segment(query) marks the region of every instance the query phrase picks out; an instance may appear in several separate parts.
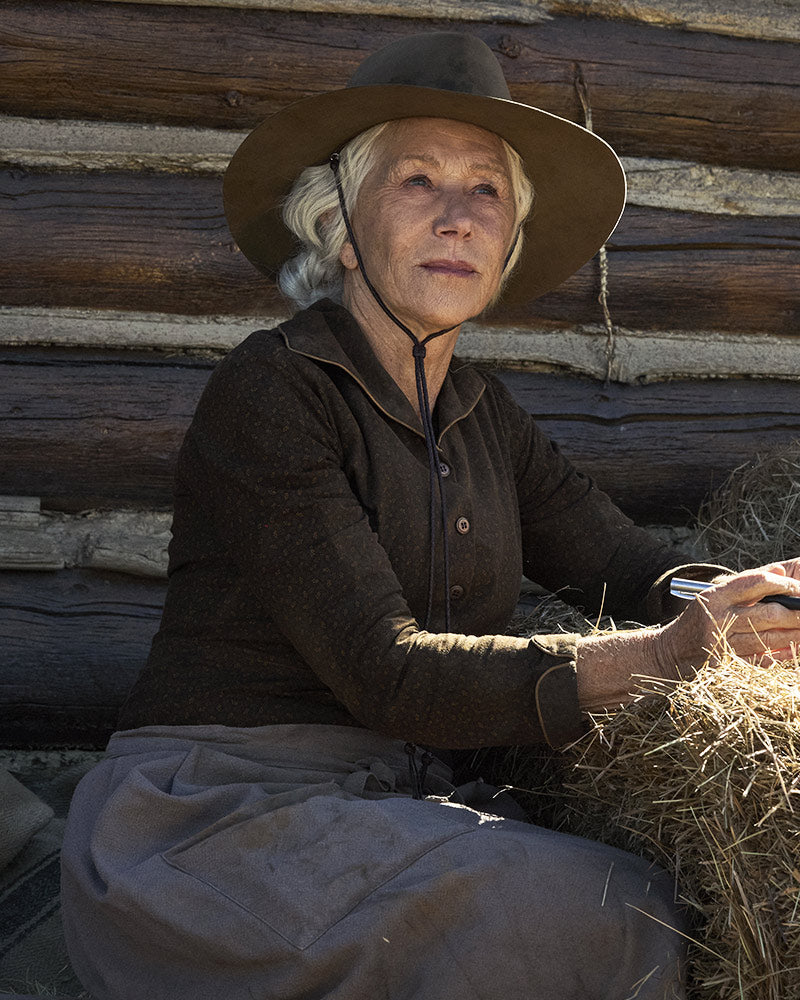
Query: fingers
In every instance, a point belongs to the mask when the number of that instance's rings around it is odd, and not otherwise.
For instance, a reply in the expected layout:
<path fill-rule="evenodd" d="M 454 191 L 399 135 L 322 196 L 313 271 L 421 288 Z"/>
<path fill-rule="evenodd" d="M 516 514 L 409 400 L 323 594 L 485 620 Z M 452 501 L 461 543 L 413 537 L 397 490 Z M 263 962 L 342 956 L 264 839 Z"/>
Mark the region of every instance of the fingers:
<path fill-rule="evenodd" d="M 796 580 L 800 580 L 800 557 L 777 564 L 782 567 L 786 576 Z"/>
<path fill-rule="evenodd" d="M 752 605 L 735 605 L 726 607 L 724 620 L 715 619 L 717 630 L 736 654 L 745 658 L 768 653 L 776 659 L 792 659 L 792 646 L 800 646 L 800 611 L 788 609 L 773 603 L 757 603 Z"/>
<path fill-rule="evenodd" d="M 770 602 L 730 606 L 726 610 L 726 622 L 733 623 L 728 626 L 733 633 L 764 633 L 773 631 L 800 632 L 800 610 L 789 609 L 777 603 Z M 789 634 L 788 639 L 793 640 L 793 636 Z"/>
<path fill-rule="evenodd" d="M 769 656 L 773 659 L 783 661 L 792 659 L 796 648 L 800 647 L 800 629 L 788 630 L 771 629 L 759 631 L 755 630 L 736 632 L 724 630 L 720 634 L 727 646 L 737 655 L 746 659 L 753 657 Z"/>
<path fill-rule="evenodd" d="M 760 653 L 743 658 L 757 666 L 764 668 L 768 668 L 777 664 L 790 666 L 792 665 L 799 666 L 797 657 L 799 648 L 794 642 L 791 646 L 782 648 L 773 648 L 764 650 Z"/>
<path fill-rule="evenodd" d="M 787 591 L 800 594 L 800 582 L 784 575 L 782 566 L 775 571 L 770 566 L 719 579 L 713 587 L 699 595 L 681 616 L 681 628 L 677 630 L 673 641 L 680 640 L 679 647 L 684 656 L 696 663 L 701 651 L 709 652 L 720 647 L 721 638 L 738 657 L 765 664 L 793 660 L 793 648 L 800 648 L 800 611 L 789 609 L 775 603 L 760 603 L 762 596 Z"/>
<path fill-rule="evenodd" d="M 732 611 L 755 605 L 765 597 L 778 594 L 785 594 L 795 597 L 800 597 L 800 559 L 786 563 L 776 563 L 730 576 L 718 577 L 714 582 L 714 586 L 703 593 L 701 597 L 711 613 L 717 619 L 726 606 Z M 787 573 L 787 568 L 798 573 L 797 579 Z"/>
<path fill-rule="evenodd" d="M 752 570 L 716 578 L 712 587 L 702 592 L 663 634 L 663 644 L 668 658 L 681 668 L 685 664 L 699 665 L 706 654 L 719 646 L 721 638 L 737 656 L 765 665 L 795 660 L 795 651 L 800 648 L 800 610 L 793 610 L 776 603 L 762 603 L 762 598 L 782 593 L 800 597 L 800 559 L 772 563 Z"/>
<path fill-rule="evenodd" d="M 737 656 L 765 666 L 775 662 L 787 662 L 795 659 L 796 652 L 800 645 L 800 611 L 794 611 L 775 604 L 757 604 L 750 606 L 727 607 L 725 620 L 719 625 L 709 616 L 709 622 L 714 624 L 714 642 L 705 648 L 710 650 L 722 640 Z"/>

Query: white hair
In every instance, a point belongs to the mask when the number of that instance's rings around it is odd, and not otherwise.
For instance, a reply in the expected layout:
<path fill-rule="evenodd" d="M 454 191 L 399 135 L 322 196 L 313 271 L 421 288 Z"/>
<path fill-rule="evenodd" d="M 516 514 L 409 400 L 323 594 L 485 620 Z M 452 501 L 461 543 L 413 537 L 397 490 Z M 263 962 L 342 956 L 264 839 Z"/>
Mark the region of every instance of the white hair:
<path fill-rule="evenodd" d="M 344 267 L 338 258 L 348 236 L 340 208 L 333 172 L 328 164 L 305 168 L 294 184 L 283 205 L 283 221 L 299 242 L 301 250 L 281 266 L 277 281 L 282 292 L 301 309 L 326 296 L 340 302 L 343 294 Z M 376 161 L 381 134 L 397 122 L 383 122 L 361 133 L 344 145 L 340 152 L 340 175 L 347 211 L 351 217 L 362 184 Z M 505 140 L 501 140 L 507 156 L 511 187 L 515 202 L 515 232 L 519 233 L 493 302 L 498 298 L 522 251 L 523 237 L 521 227 L 531 208 L 534 193 L 520 156 Z"/>

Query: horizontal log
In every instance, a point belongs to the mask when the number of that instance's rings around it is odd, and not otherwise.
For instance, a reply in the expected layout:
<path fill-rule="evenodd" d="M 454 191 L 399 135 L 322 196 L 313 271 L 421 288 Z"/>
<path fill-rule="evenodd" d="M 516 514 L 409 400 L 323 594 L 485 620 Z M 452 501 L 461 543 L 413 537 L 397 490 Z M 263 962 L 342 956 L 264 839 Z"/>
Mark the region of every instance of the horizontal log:
<path fill-rule="evenodd" d="M 24 540 L 19 527 L 4 517 L 0 508 L 0 571 L 15 570 L 93 569 L 152 579 L 166 579 L 168 563 L 168 544 L 171 537 L 172 511 L 106 510 L 69 514 L 52 511 L 39 512 L 40 500 L 35 501 L 37 510 L 35 531 L 28 531 Z M 649 528 L 666 544 L 696 548 L 699 555 L 697 532 L 690 526 L 654 525 Z M 47 562 L 40 557 L 43 541 L 49 543 L 58 558 Z M 0 498 L 0 505 L 3 500 L 28 502 L 34 498 Z M 28 542 L 27 559 L 21 558 L 23 541 Z M 14 562 L 7 559 L 9 549 L 16 556 Z"/>
<path fill-rule="evenodd" d="M 75 516 L 50 511 L 40 512 L 40 500 L 35 500 L 36 512 L 26 510 L 24 514 L 13 508 L 30 504 L 34 498 L 20 497 L 0 497 L 0 570 L 22 569 L 43 570 L 83 567 L 159 579 L 167 578 L 167 553 L 172 517 L 170 512 L 142 511 L 91 511 Z"/>
<path fill-rule="evenodd" d="M 30 117 L 106 119 L 233 129 L 247 129 L 290 101 L 343 85 L 363 57 L 397 36 L 451 25 L 450 21 L 309 14 L 240 9 L 129 5 L 81 0 L 52 0 L 44 8 L 34 0 L 7 0 L 0 32 L 0 52 L 6 84 L 0 93 L 0 113 Z M 538 25 L 473 23 L 468 28 L 497 51 L 514 97 L 577 121 L 585 120 L 575 85 L 577 65 L 587 85 L 595 129 L 623 155 L 673 158 L 777 170 L 796 170 L 800 109 L 796 48 L 789 42 L 747 40 L 623 22 L 557 17 Z"/>
<path fill-rule="evenodd" d="M 800 173 L 756 171 L 697 164 L 676 160 L 661 160 L 629 157 L 623 159 L 628 185 L 628 203 L 687 212 L 765 216 L 800 215 Z"/>
<path fill-rule="evenodd" d="M 456 21 L 499 21 L 524 24 L 535 24 L 547 20 L 548 15 L 565 13 L 637 21 L 649 24 L 751 38 L 800 40 L 800 14 L 783 0 L 658 0 L 643 5 L 640 0 L 537 0 L 536 4 L 523 0 L 385 0 L 337 0 L 336 11 L 340 14 L 360 14 L 376 16 L 444 18 Z M 163 3 L 192 6 L 240 7 L 327 13 L 330 9 L 330 0 L 127 0 L 136 3 Z"/>
<path fill-rule="evenodd" d="M 0 644 L 3 654 L 0 676 L 0 746 L 78 745 L 103 746 L 114 729 L 120 705 L 145 662 L 151 640 L 159 624 L 166 585 L 162 581 L 136 580 L 115 574 L 99 574 L 81 569 L 50 574 L 0 572 Z"/>
<path fill-rule="evenodd" d="M 80 307 L 199 314 L 273 315 L 287 309 L 272 285 L 259 275 L 233 244 L 223 218 L 218 178 L 139 173 L 56 175 L 7 170 L 0 173 L 0 195 L 5 199 L 4 238 L 16 251 L 0 258 L 0 280 L 4 304 L 14 306 Z M 675 212 L 630 206 L 609 243 L 609 288 L 614 323 L 636 329 L 695 329 L 790 334 L 798 332 L 797 268 L 800 258 L 796 221 L 790 218 L 750 218 Z M 595 323 L 604 320 L 597 299 L 600 289 L 597 262 L 593 260 L 555 291 L 524 307 L 497 310 L 492 322 L 516 325 Z"/>
<path fill-rule="evenodd" d="M 41 497 L 43 506 L 67 511 L 129 505 L 169 508 L 176 454 L 212 364 L 192 359 L 158 360 L 131 352 L 123 355 L 11 350 L 0 353 L 0 479 L 6 493 Z M 766 448 L 787 443 L 800 435 L 797 381 L 759 380 L 676 381 L 633 386 L 531 372 L 503 372 L 502 377 L 523 406 L 538 418 L 544 430 L 639 523 L 687 523 L 709 490 L 719 484 L 732 469 Z"/>
<path fill-rule="evenodd" d="M 27 347 L 88 347 L 94 349 L 152 349 L 212 356 L 220 356 L 241 342 L 257 325 L 252 318 L 229 316 L 186 316 L 95 310 L 0 307 L 0 345 Z M 794 337 L 700 330 L 682 331 L 656 330 L 639 331 L 615 326 L 613 333 L 614 348 L 611 375 L 615 381 L 630 383 L 678 378 L 755 376 L 781 378 L 800 377 L 800 354 Z M 463 324 L 457 348 L 460 357 L 489 365 L 586 375 L 605 380 L 609 372 L 607 328 L 598 324 L 550 328 L 493 326 L 477 322 Z M 262 316 L 259 325 L 273 327 L 287 317 L 284 313 L 272 317 Z"/>
<path fill-rule="evenodd" d="M 214 362 L 129 355 L 110 356 L 0 355 L 0 422 L 4 447 L 0 452 L 0 481 L 6 494 L 42 497 L 43 506 L 73 510 L 124 505 L 168 508 L 171 504 L 173 472 L 179 446 Z M 51 398 L 32 399 L 28 391 L 43 391 Z M 66 459 L 65 446 L 71 457 Z"/>
<path fill-rule="evenodd" d="M 34 170 L 105 171 L 141 170 L 222 174 L 232 155 L 247 133 L 226 130 L 80 121 L 58 121 L 0 116 L 0 165 Z M 760 171 L 693 163 L 683 160 L 661 160 L 650 158 L 622 157 L 627 179 L 627 203 L 693 212 L 763 216 L 800 215 L 800 174 L 783 171 Z"/>
<path fill-rule="evenodd" d="M 30 497 L 10 497 L 0 496 L 0 570 L 17 569 L 42 570 L 61 569 L 65 564 L 60 548 L 43 530 L 39 499 Z"/>
<path fill-rule="evenodd" d="M 795 338 L 701 331 L 640 331 L 614 326 L 610 337 L 605 327 L 586 325 L 578 328 L 553 330 L 524 327 L 491 327 L 465 324 L 458 342 L 458 355 L 478 362 L 495 366 L 586 375 L 627 384 L 681 378 L 735 378 L 743 375 L 772 378 L 800 378 L 800 357 Z"/>
<path fill-rule="evenodd" d="M 146 170 L 222 174 L 235 150 L 247 135 L 246 131 L 146 124 L 28 118 L 0 115 L 0 165 L 38 170 L 100 171 L 111 170 Z"/>
<path fill-rule="evenodd" d="M 692 521 L 707 494 L 721 485 L 733 469 L 772 447 L 790 444 L 800 436 L 800 410 L 797 382 L 742 380 L 676 381 L 639 386 L 603 384 L 587 380 L 510 372 L 500 375 L 522 407 L 532 414 L 577 466 L 593 476 L 600 487 L 610 494 L 617 504 L 639 523 Z"/>

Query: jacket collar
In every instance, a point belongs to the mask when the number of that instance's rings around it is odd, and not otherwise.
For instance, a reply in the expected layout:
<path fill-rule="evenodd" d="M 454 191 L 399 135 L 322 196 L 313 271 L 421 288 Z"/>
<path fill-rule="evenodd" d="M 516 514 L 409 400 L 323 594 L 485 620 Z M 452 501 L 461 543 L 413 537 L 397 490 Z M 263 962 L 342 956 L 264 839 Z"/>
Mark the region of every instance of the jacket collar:
<path fill-rule="evenodd" d="M 399 386 L 381 365 L 355 319 L 345 308 L 329 299 L 323 299 L 279 326 L 288 349 L 316 361 L 336 366 L 348 373 L 384 414 L 424 438 L 421 420 Z M 440 443 L 447 430 L 473 410 L 485 390 L 485 382 L 476 370 L 453 357 L 434 409 L 439 427 L 438 438 Z"/>

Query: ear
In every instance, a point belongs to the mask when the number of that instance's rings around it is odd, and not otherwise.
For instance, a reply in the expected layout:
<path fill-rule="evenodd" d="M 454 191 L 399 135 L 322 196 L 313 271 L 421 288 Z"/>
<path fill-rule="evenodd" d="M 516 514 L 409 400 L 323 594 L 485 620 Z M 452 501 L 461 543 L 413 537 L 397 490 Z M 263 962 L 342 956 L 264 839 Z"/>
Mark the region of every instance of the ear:
<path fill-rule="evenodd" d="M 348 240 L 343 245 L 339 255 L 339 259 L 343 266 L 348 270 L 353 271 L 357 269 L 358 264 L 352 245 Z"/>

